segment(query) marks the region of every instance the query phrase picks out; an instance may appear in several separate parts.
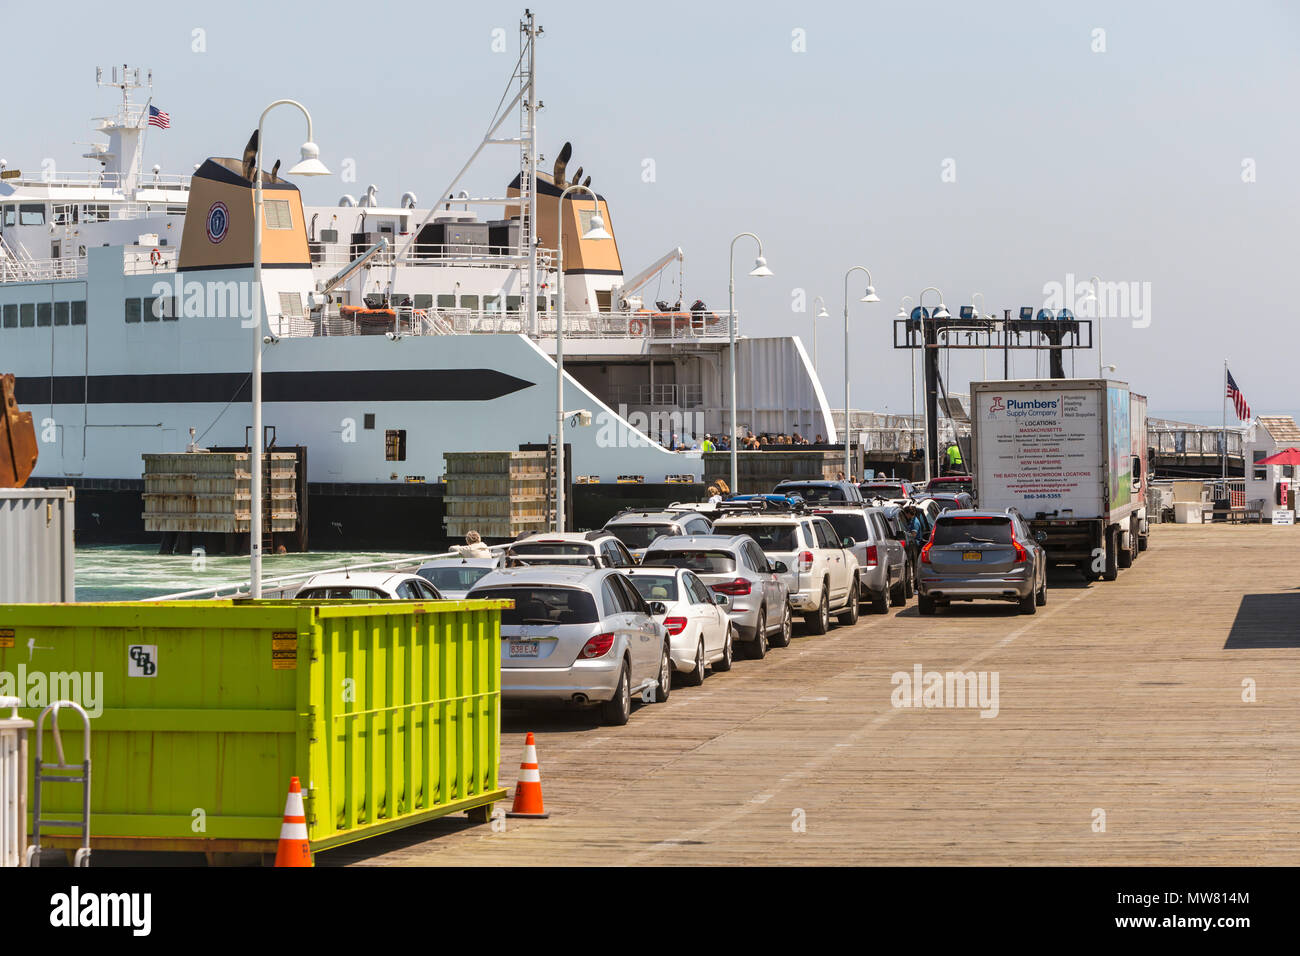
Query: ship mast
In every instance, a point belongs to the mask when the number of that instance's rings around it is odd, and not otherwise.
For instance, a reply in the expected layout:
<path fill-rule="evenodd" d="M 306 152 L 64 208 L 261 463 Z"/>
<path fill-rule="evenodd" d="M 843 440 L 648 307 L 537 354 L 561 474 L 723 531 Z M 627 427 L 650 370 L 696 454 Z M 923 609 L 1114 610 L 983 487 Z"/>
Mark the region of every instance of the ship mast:
<path fill-rule="evenodd" d="M 104 185 L 117 185 L 127 199 L 132 199 L 139 184 L 142 164 L 143 134 L 147 125 L 148 106 L 152 98 L 152 71 L 124 65 L 108 67 L 109 79 L 105 80 L 105 68 L 96 68 L 96 82 L 99 87 L 114 87 L 121 90 L 122 102 L 114 116 L 99 118 L 98 130 L 108 136 L 108 144 L 94 143 L 82 157 L 99 161 L 103 165 Z M 142 107 L 132 102 L 131 91 L 148 86 L 149 99 Z"/>

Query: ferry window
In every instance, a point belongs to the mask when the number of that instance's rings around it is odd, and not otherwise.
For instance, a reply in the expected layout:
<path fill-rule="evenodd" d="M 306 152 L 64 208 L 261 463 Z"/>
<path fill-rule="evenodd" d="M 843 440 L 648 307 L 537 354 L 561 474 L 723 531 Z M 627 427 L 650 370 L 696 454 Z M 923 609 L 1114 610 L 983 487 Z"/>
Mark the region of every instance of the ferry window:
<path fill-rule="evenodd" d="M 159 296 L 144 300 L 147 308 L 147 313 L 144 318 L 148 321 L 156 321 L 160 320 L 171 321 L 177 319 L 176 297 L 170 296 Z"/>
<path fill-rule="evenodd" d="M 462 295 L 460 298 L 460 308 L 475 311 L 479 310 L 479 296 L 475 295 Z"/>
<path fill-rule="evenodd" d="M 598 311 L 607 312 L 611 310 L 611 291 L 607 290 L 602 291 L 598 290 L 596 293 Z"/>
<path fill-rule="evenodd" d="M 548 310 L 548 305 L 546 296 L 537 296 L 537 308 L 539 312 L 544 312 Z"/>
<path fill-rule="evenodd" d="M 2 323 L 4 328 L 16 328 L 18 325 L 18 304 L 7 304 L 3 306 L 2 316 L 3 315 Z"/>
<path fill-rule="evenodd" d="M 34 327 L 35 323 L 35 305 L 31 303 L 24 303 L 19 305 L 19 323 L 20 327 L 27 328 Z"/>
<path fill-rule="evenodd" d="M 386 461 L 406 461 L 406 430 L 390 430 L 385 431 Z"/>
<path fill-rule="evenodd" d="M 138 298 L 125 299 L 125 321 L 128 323 L 137 323 L 141 322 L 142 308 L 142 301 Z"/>
<path fill-rule="evenodd" d="M 78 221 L 77 212 L 77 206 L 74 204 L 55 204 L 53 208 L 53 223 L 57 225 L 64 225 L 73 224 Z"/>
<path fill-rule="evenodd" d="M 521 309 L 522 297 L 517 295 L 510 295 L 506 297 L 506 303 L 507 311 L 514 312 L 519 312 Z"/>
<path fill-rule="evenodd" d="M 455 307 L 455 296 L 451 294 L 440 294 L 436 296 L 437 308 L 446 308 L 450 309 Z"/>
<path fill-rule="evenodd" d="M 44 225 L 46 221 L 46 213 L 44 204 L 19 204 L 19 225 Z"/>
<path fill-rule="evenodd" d="M 87 223 L 96 222 L 107 221 L 109 217 L 108 208 L 107 204 L 88 204 L 83 206 L 82 211 L 82 221 Z"/>
<path fill-rule="evenodd" d="M 56 302 L 54 305 L 53 324 L 56 326 L 68 326 L 70 319 L 70 307 L 68 302 Z"/>
<path fill-rule="evenodd" d="M 167 207 L 167 215 L 186 215 L 187 207 L 182 205 L 180 206 L 173 205 Z"/>
<path fill-rule="evenodd" d="M 375 413 L 365 413 L 363 419 L 363 428 L 367 430 L 373 430 L 375 427 Z"/>
<path fill-rule="evenodd" d="M 144 321 L 151 322 L 156 322 L 161 320 L 163 306 L 161 297 L 145 297 L 140 300 L 141 314 Z"/>
<path fill-rule="evenodd" d="M 413 298 L 413 304 L 415 309 L 428 309 L 432 307 L 433 303 L 433 296 L 430 294 L 415 294 Z"/>
<path fill-rule="evenodd" d="M 37 303 L 36 310 L 36 325 L 40 327 L 49 327 L 52 323 L 52 303 L 47 302 Z"/>
<path fill-rule="evenodd" d="M 502 310 L 502 297 L 498 294 L 484 297 L 484 311 L 493 312 L 498 312 Z"/>
<path fill-rule="evenodd" d="M 292 229 L 292 220 L 289 201 L 285 200 L 264 200 L 264 220 L 267 228 L 281 230 Z"/>
<path fill-rule="evenodd" d="M 15 226 L 17 223 L 17 207 L 13 204 L 4 206 L 3 211 L 3 224 L 6 226 Z"/>
<path fill-rule="evenodd" d="M 84 326 L 86 323 L 86 304 L 85 300 L 75 300 L 70 303 L 71 323 L 74 326 Z"/>

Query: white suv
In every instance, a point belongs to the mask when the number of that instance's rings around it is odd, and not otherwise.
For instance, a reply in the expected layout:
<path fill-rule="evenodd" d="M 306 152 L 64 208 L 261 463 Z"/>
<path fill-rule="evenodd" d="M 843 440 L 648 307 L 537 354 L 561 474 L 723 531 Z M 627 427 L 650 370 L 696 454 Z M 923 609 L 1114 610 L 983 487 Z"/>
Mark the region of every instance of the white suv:
<path fill-rule="evenodd" d="M 788 569 L 785 575 L 791 609 L 803 614 L 805 623 L 812 633 L 821 634 L 829 629 L 831 611 L 837 611 L 840 624 L 852 624 L 858 621 L 861 588 L 859 563 L 853 552 L 854 542 L 851 538 L 841 539 L 826 518 L 797 512 L 777 513 L 765 511 L 752 514 L 734 513 L 725 515 L 714 521 L 714 534 L 747 534 L 754 539 L 770 561 L 781 561 Z"/>

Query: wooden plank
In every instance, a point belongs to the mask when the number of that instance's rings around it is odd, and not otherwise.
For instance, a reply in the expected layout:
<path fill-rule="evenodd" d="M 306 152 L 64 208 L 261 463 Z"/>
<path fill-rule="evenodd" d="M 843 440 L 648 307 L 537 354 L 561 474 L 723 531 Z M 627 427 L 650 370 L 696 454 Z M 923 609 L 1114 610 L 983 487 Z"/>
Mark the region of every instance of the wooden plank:
<path fill-rule="evenodd" d="M 505 833 L 451 819 L 318 856 L 318 865 L 527 865 L 543 858 L 581 865 L 676 864 L 1295 865 L 1300 862 L 1300 736 L 1300 597 L 1294 576 L 1295 528 L 1222 524 L 1153 526 L 1150 547 L 1117 581 L 1086 584 L 1072 571 L 1053 572 L 1048 605 L 1029 617 L 995 604 L 962 606 L 921 619 L 914 603 L 820 637 L 800 636 L 762 661 L 738 660 L 731 673 L 710 675 L 701 688 L 677 688 L 665 703 L 639 706 L 626 728 L 601 727 L 594 714 L 507 711 L 503 718 L 502 779 L 511 788 L 526 731 L 536 731 L 548 821 L 508 820 Z M 918 663 L 924 671 L 998 674 L 998 715 L 984 719 L 977 708 L 895 708 L 893 674 L 911 674 Z"/>

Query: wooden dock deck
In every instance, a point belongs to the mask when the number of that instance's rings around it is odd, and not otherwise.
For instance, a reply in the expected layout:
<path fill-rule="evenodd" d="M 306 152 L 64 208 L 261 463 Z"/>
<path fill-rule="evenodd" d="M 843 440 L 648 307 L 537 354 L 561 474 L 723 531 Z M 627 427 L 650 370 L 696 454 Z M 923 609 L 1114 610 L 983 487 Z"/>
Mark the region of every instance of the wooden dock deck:
<path fill-rule="evenodd" d="M 710 675 L 701 688 L 676 688 L 666 703 L 641 706 L 625 728 L 605 728 L 589 715 L 508 712 L 503 725 L 502 781 L 512 788 L 526 730 L 536 731 L 548 820 L 506 820 L 503 832 L 454 817 L 320 855 L 318 865 L 1067 864 L 1300 864 L 1300 577 L 1295 570 L 1300 538 L 1292 527 L 1161 525 L 1152 529 L 1151 548 L 1115 582 L 1086 585 L 1072 572 L 1054 577 L 1047 606 L 1026 617 L 1000 605 L 961 606 L 924 620 L 914 604 L 819 636 L 800 636 L 762 661 L 739 660 L 731 673 Z M 978 709 L 895 708 L 891 674 L 923 671 L 997 672 L 999 707 L 996 717 L 982 718 Z M 1244 681 L 1254 682 L 1254 701 L 1243 700 Z"/>

